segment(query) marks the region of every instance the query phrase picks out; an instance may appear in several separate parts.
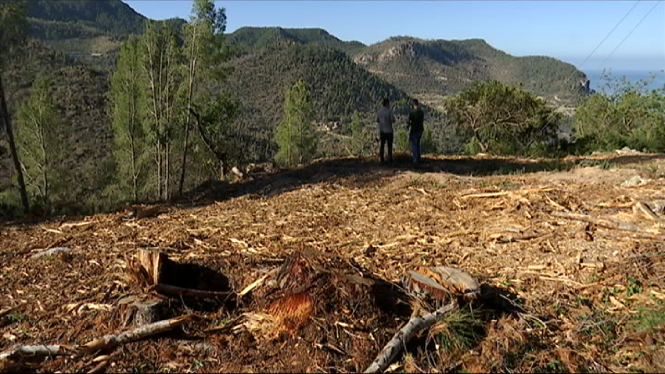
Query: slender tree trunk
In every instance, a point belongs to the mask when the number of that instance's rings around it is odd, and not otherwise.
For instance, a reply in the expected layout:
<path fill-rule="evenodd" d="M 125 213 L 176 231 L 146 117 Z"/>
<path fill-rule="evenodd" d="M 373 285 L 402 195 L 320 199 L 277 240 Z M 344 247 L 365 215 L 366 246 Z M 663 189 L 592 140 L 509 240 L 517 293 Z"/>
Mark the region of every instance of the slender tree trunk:
<path fill-rule="evenodd" d="M 22 204 L 26 213 L 29 211 L 29 202 L 23 173 L 16 148 L 13 131 L 6 101 L 6 97 L 2 81 L 2 77 L 0 75 L 0 108 L 5 125 L 9 143 L 12 158 L 17 175 Z"/>
<path fill-rule="evenodd" d="M 137 181 L 138 177 L 136 161 L 136 151 L 134 141 L 134 136 L 130 134 L 131 161 L 132 179 L 132 190 L 133 202 L 136 203 L 138 199 L 137 198 Z"/>
<path fill-rule="evenodd" d="M 178 195 L 182 195 L 187 165 L 188 144 L 190 127 L 192 102 L 193 90 L 196 69 L 197 61 L 196 55 L 197 51 L 196 45 L 197 41 L 197 25 L 194 26 L 190 56 L 189 76 L 188 99 L 187 115 L 185 124 L 184 145 L 181 169 L 181 173 L 178 190 Z"/>
<path fill-rule="evenodd" d="M 162 158 L 161 141 L 158 140 L 157 143 L 156 147 L 157 167 L 157 200 L 160 200 L 162 197 Z"/>
<path fill-rule="evenodd" d="M 170 200 L 169 199 L 170 171 L 171 166 L 170 164 L 171 152 L 170 142 L 165 145 L 166 160 L 165 161 L 165 179 L 164 196 L 164 200 L 166 201 Z"/>
<path fill-rule="evenodd" d="M 45 141 L 44 127 L 43 121 L 41 124 L 39 123 L 36 124 L 39 132 L 40 140 L 40 144 L 42 152 L 43 159 L 42 160 L 43 195 L 45 207 L 44 208 L 48 211 L 50 199 L 49 198 L 49 184 L 48 175 L 49 161 Z M 40 119 L 44 116 L 40 113 Z"/>

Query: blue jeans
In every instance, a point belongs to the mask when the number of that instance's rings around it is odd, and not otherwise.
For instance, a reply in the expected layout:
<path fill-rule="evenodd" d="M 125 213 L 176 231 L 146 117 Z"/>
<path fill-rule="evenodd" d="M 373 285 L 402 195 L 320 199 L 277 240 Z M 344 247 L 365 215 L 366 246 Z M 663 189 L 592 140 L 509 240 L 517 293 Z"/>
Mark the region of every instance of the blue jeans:
<path fill-rule="evenodd" d="M 409 139 L 411 143 L 413 155 L 413 163 L 415 164 L 420 162 L 421 158 L 421 152 L 420 143 L 423 132 L 417 132 L 415 133 L 410 133 L 409 138 Z"/>

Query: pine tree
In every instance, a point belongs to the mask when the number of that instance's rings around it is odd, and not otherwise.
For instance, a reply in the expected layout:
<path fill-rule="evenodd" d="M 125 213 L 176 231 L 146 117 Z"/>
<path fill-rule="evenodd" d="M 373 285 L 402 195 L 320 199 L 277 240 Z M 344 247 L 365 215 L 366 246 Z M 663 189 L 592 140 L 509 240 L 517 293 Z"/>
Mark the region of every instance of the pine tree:
<path fill-rule="evenodd" d="M 224 73 L 218 66 L 228 56 L 223 54 L 222 38 L 226 25 L 225 8 L 215 9 L 214 0 L 196 0 L 193 5 L 190 22 L 184 26 L 184 47 L 187 65 L 184 69 L 186 73 L 183 99 L 186 100 L 185 112 L 184 137 L 180 180 L 177 194 L 182 194 L 187 167 L 187 160 L 190 143 L 189 138 L 192 122 L 192 112 L 194 104 L 214 100 L 202 87 L 205 78 L 221 79 L 223 74 L 217 75 L 213 73 Z M 210 79 L 206 79 L 206 83 L 210 84 Z"/>
<path fill-rule="evenodd" d="M 19 107 L 17 118 L 18 127 L 17 136 L 19 151 L 28 186 L 37 201 L 48 212 L 51 206 L 54 190 L 61 186 L 65 176 L 65 171 L 61 163 L 67 148 L 65 140 L 57 133 L 60 123 L 58 110 L 49 91 L 51 82 L 41 76 L 36 81 L 31 95 L 28 100 Z"/>
<path fill-rule="evenodd" d="M 363 125 L 362 119 L 358 111 L 354 111 L 351 118 L 351 122 L 348 124 L 349 132 L 350 137 L 346 139 L 346 145 L 349 155 L 359 156 L 365 153 L 366 147 L 366 132 Z"/>
<path fill-rule="evenodd" d="M 29 211 L 29 203 L 26 185 L 15 141 L 11 118 L 7 103 L 7 96 L 5 92 L 2 77 L 5 67 L 10 59 L 14 58 L 22 48 L 26 41 L 28 33 L 27 15 L 28 11 L 26 4 L 17 2 L 10 2 L 4 1 L 0 3 L 0 52 L 0 92 L 0 118 L 6 130 L 10 148 L 19 186 L 22 204 L 26 213 Z"/>
<path fill-rule="evenodd" d="M 276 127 L 275 135 L 275 139 L 279 147 L 279 149 L 275 157 L 277 162 L 286 166 L 290 166 L 310 160 L 315 154 L 317 146 L 317 140 L 315 132 L 312 126 L 312 122 L 314 117 L 314 108 L 304 83 L 301 79 L 294 84 L 292 88 L 287 91 L 284 107 L 285 113 L 285 121 Z"/>
<path fill-rule="evenodd" d="M 146 82 L 141 65 L 141 41 L 138 37 L 132 36 L 123 44 L 117 64 L 117 70 L 112 76 L 110 86 L 110 114 L 117 148 L 114 152 L 118 167 L 118 178 L 120 187 L 124 195 L 131 195 L 132 200 L 136 202 L 141 198 L 140 191 L 144 186 L 147 172 L 146 163 L 146 141 L 143 126 L 143 115 L 145 108 L 144 91 L 146 87 Z"/>
<path fill-rule="evenodd" d="M 177 133 L 176 123 L 179 105 L 178 100 L 178 88 L 180 84 L 180 51 L 176 41 L 176 37 L 170 25 L 153 21 L 148 21 L 143 39 L 144 43 L 143 66 L 146 76 L 147 88 L 146 101 L 147 99 L 144 127 L 150 141 L 154 147 L 154 151 L 156 166 L 156 176 L 157 198 L 166 200 L 170 198 L 171 170 L 171 152 Z"/>

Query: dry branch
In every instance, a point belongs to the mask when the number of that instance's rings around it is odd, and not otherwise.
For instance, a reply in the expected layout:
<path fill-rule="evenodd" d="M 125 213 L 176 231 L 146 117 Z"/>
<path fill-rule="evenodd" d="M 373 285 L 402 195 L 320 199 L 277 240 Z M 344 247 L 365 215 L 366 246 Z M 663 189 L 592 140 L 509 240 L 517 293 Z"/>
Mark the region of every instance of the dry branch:
<path fill-rule="evenodd" d="M 649 219 L 656 221 L 662 221 L 661 217 L 660 217 L 646 204 L 642 202 L 638 202 L 635 206 L 636 211 L 641 213 Z"/>
<path fill-rule="evenodd" d="M 457 305 L 453 303 L 444 306 L 431 313 L 421 317 L 412 317 L 407 324 L 395 334 L 373 362 L 363 373 L 376 373 L 385 370 L 396 357 L 404 346 L 420 331 L 429 327 L 435 323 L 448 313 L 457 308 Z"/>
<path fill-rule="evenodd" d="M 205 298 L 226 297 L 232 294 L 231 292 L 209 291 L 205 290 L 191 289 L 178 287 L 170 285 L 162 284 L 158 284 L 151 287 L 151 289 L 161 293 L 179 296 Z"/>
<path fill-rule="evenodd" d="M 244 288 L 243 290 L 238 293 L 238 297 L 241 297 L 250 292 L 255 288 L 259 286 L 270 276 L 276 274 L 279 270 L 279 268 L 275 268 Z"/>
<path fill-rule="evenodd" d="M 169 331 L 190 321 L 196 317 L 193 315 L 185 315 L 166 320 L 160 321 L 117 334 L 111 334 L 95 339 L 79 348 L 84 352 L 89 353 L 104 349 L 111 348 L 124 343 L 136 341 L 148 337 Z"/>
<path fill-rule="evenodd" d="M 110 363 L 107 361 L 102 361 L 93 368 L 86 373 L 90 374 L 94 374 L 103 372 L 106 367 Z"/>
<path fill-rule="evenodd" d="M 461 196 L 461 198 L 465 199 L 468 198 L 480 198 L 493 197 L 504 196 L 509 194 L 512 192 L 506 191 L 501 191 L 503 192 L 482 193 L 477 194 L 473 194 Z"/>
<path fill-rule="evenodd" d="M 602 219 L 580 214 L 557 212 L 552 212 L 551 214 L 557 217 L 591 223 L 601 227 L 618 230 L 633 232 L 652 236 L 658 239 L 665 239 L 665 235 L 660 235 L 644 231 L 635 225 L 627 222 L 619 222 Z"/>
<path fill-rule="evenodd" d="M 0 361 L 8 360 L 12 360 L 20 358 L 33 357 L 33 358 L 44 357 L 59 355 L 70 353 L 71 348 L 60 345 L 19 345 L 0 353 Z"/>

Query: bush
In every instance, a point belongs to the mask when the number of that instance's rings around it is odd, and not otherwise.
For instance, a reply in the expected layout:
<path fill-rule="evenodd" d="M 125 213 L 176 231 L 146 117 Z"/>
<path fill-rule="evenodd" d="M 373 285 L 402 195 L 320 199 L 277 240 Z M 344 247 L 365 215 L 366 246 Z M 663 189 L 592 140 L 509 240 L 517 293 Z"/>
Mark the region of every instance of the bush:
<path fill-rule="evenodd" d="M 451 118 L 459 125 L 460 135 L 468 137 L 466 151 L 472 153 L 479 151 L 492 154 L 515 155 L 547 155 L 555 146 L 561 116 L 542 99 L 518 87 L 507 85 L 495 80 L 477 82 L 466 91 L 448 98 L 444 103 L 444 107 Z"/>
<path fill-rule="evenodd" d="M 639 150 L 645 149 L 650 151 L 659 152 L 665 152 L 665 87 L 658 89 L 647 89 L 649 82 L 642 80 L 636 83 L 631 83 L 626 78 L 617 79 L 607 75 L 603 77 L 608 81 L 602 92 L 595 93 L 583 100 L 581 104 L 577 109 L 573 119 L 573 126 L 575 142 L 579 144 L 579 149 L 588 152 L 599 150 L 606 151 L 627 147 Z"/>

